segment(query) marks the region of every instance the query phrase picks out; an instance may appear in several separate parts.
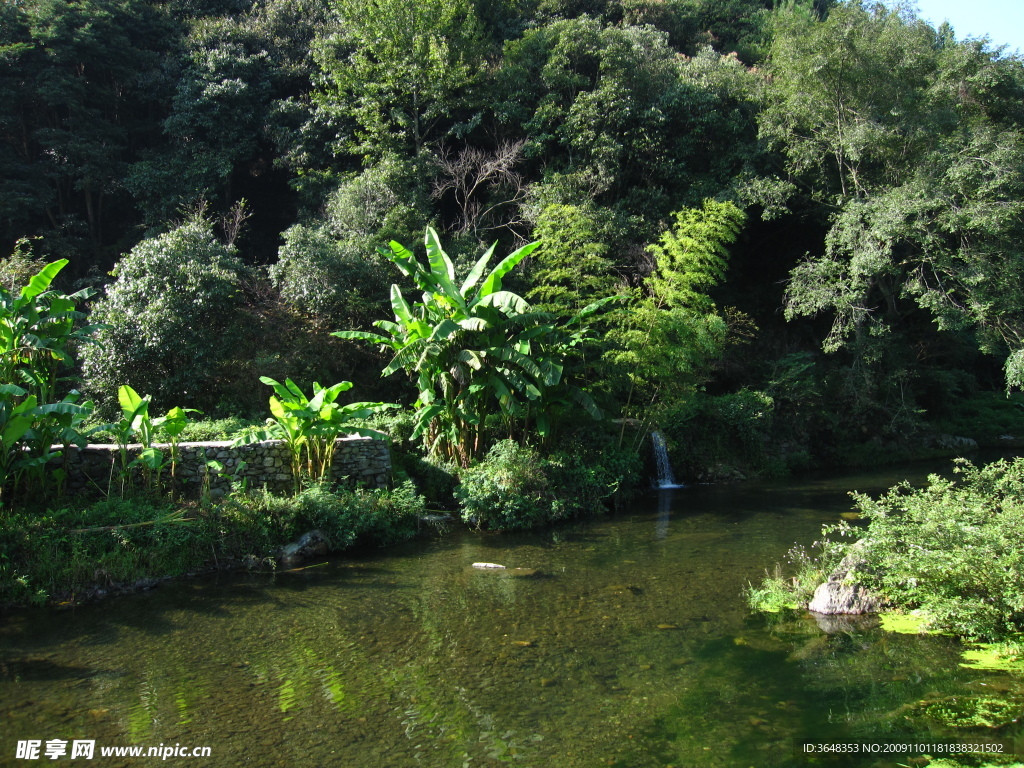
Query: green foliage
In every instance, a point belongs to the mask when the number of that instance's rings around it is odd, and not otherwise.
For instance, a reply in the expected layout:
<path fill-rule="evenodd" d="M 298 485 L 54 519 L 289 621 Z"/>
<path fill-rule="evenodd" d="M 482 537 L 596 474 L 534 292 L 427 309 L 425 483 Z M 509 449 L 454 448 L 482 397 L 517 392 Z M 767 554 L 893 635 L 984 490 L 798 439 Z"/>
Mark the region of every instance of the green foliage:
<path fill-rule="evenodd" d="M 493 91 L 495 116 L 501 124 L 522 126 L 527 156 L 541 158 L 547 163 L 546 177 L 562 172 L 587 179 L 588 195 L 556 202 L 571 204 L 597 198 L 606 205 L 614 201 L 626 212 L 652 222 L 680 205 L 695 205 L 729 185 L 753 147 L 754 127 L 749 99 L 756 82 L 734 57 L 721 57 L 709 49 L 693 59 L 682 59 L 668 46 L 665 33 L 648 26 L 603 25 L 599 20 L 586 17 L 553 21 L 526 31 L 522 37 L 506 44 L 504 58 Z"/>
<path fill-rule="evenodd" d="M 76 261 L 76 272 L 82 261 L 91 260 L 113 231 L 124 230 L 123 215 L 131 210 L 131 200 L 122 183 L 129 165 L 157 127 L 152 123 L 168 93 L 171 82 L 163 68 L 163 57 L 173 45 L 173 25 L 162 7 L 140 0 L 93 0 L 73 3 L 31 0 L 4 4 L 0 13 L 0 162 L 0 240 L 6 243 L 44 228 L 56 236 L 46 238 L 48 253 L 59 251 Z"/>
<path fill-rule="evenodd" d="M 545 471 L 544 461 L 536 449 L 505 439 L 495 444 L 488 453 L 485 460 L 463 471 L 455 494 L 461 506 L 463 519 L 482 528 L 505 530 L 539 527 L 549 520 L 557 519 L 553 509 L 557 496 Z"/>
<path fill-rule="evenodd" d="M 358 243 L 369 238 L 379 241 L 407 241 L 422 231 L 431 214 L 424 190 L 429 186 L 430 167 L 423 160 L 411 159 L 404 160 L 394 155 L 387 155 L 358 174 L 345 179 L 329 197 L 326 204 L 326 219 L 331 230 L 344 241 Z"/>
<path fill-rule="evenodd" d="M 181 435 L 181 440 L 185 442 L 197 442 L 230 440 L 235 438 L 238 434 L 251 428 L 259 426 L 263 423 L 245 419 L 236 416 L 221 419 L 205 420 L 190 420 L 186 425 Z"/>
<path fill-rule="evenodd" d="M 22 238 L 15 243 L 14 249 L 10 256 L 0 260 L 0 287 L 13 294 L 20 292 L 22 286 L 27 285 L 33 276 L 39 273 L 46 264 L 45 259 L 32 253 L 32 241 Z"/>
<path fill-rule="evenodd" d="M 80 394 L 73 390 L 57 402 L 60 368 L 72 365 L 71 351 L 75 345 L 92 341 L 92 335 L 102 326 L 94 325 L 81 327 L 79 322 L 85 315 L 76 309 L 76 304 L 92 292 L 84 290 L 69 296 L 53 290 L 51 284 L 68 261 L 62 260 L 48 264 L 28 279 L 24 286 L 13 292 L 0 286 L 0 499 L 8 485 L 16 486 L 25 478 L 25 495 L 47 498 L 54 489 L 62 490 L 65 469 L 47 470 L 47 463 L 60 458 L 61 453 L 52 451 L 53 444 L 61 444 L 65 450 L 73 443 L 85 444 L 83 425 L 93 409 L 92 401 L 78 402 Z"/>
<path fill-rule="evenodd" d="M 103 500 L 87 507 L 70 507 L 44 512 L 5 513 L 0 520 L 0 603 L 40 602 L 58 595 L 71 596 L 88 588 L 127 584 L 142 578 L 184 574 L 201 566 L 210 555 L 210 542 L 216 540 L 216 528 L 201 521 L 185 521 L 181 510 L 165 502 L 143 499 L 121 500 Z"/>
<path fill-rule="evenodd" d="M 535 448 L 520 445 L 510 439 L 496 442 L 482 462 L 460 472 L 460 484 L 455 491 L 464 520 L 480 528 L 505 530 L 534 528 L 569 519 L 602 513 L 606 503 L 620 488 L 630 483 L 638 472 L 635 456 L 627 457 L 612 449 L 608 453 L 590 452 L 578 449 L 570 453 L 556 453 L 544 458 Z"/>
<path fill-rule="evenodd" d="M 707 377 L 711 363 L 722 354 L 729 329 L 707 292 L 724 278 L 728 254 L 727 246 L 735 241 L 745 220 L 743 212 L 733 203 L 706 200 L 700 209 L 683 209 L 675 214 L 675 225 L 648 249 L 655 259 L 655 267 L 645 284 L 645 294 L 618 316 L 616 325 L 609 336 L 616 344 L 605 356 L 612 367 L 612 373 L 629 381 L 628 409 L 637 388 L 644 404 L 648 404 L 658 397 L 676 399 L 686 396 Z"/>
<path fill-rule="evenodd" d="M 735 242 L 747 217 L 734 203 L 705 200 L 700 209 L 684 209 L 674 213 L 674 225 L 661 234 L 658 243 L 649 246 L 649 250 L 655 259 L 655 266 L 647 286 L 655 306 L 671 309 L 677 308 L 704 313 L 712 312 L 715 306 L 706 292 L 724 280 L 729 256 L 728 246 Z"/>
<path fill-rule="evenodd" d="M 749 584 L 745 594 L 748 603 L 751 609 L 757 612 L 778 613 L 784 610 L 794 610 L 800 607 L 795 595 L 801 591 L 792 578 L 786 578 L 783 574 L 780 566 L 776 565 L 773 573 L 766 572 L 765 577 L 759 585 Z"/>
<path fill-rule="evenodd" d="M 876 499 L 857 493 L 851 494 L 867 527 L 853 527 L 844 521 L 824 527 L 821 541 L 815 542 L 818 558 L 801 557 L 797 564 L 800 583 L 820 583 L 847 554 L 857 558 L 856 581 L 906 612 L 912 610 L 925 618 L 927 629 L 952 633 L 966 638 L 996 640 L 1018 636 L 1024 626 L 1024 459 L 1002 460 L 980 467 L 958 458 L 953 469 L 959 477 L 951 480 L 932 475 L 926 488 L 914 489 L 904 482 Z"/>
<path fill-rule="evenodd" d="M 328 538 L 332 550 L 340 551 L 357 544 L 380 546 L 410 539 L 419 531 L 420 519 L 426 510 L 423 497 L 418 495 L 412 484 L 407 482 L 389 490 L 341 489 L 330 491 L 323 486 L 311 486 L 293 497 L 283 498 L 267 493 L 233 495 L 222 506 L 218 513 L 229 519 L 267 521 L 274 541 L 281 542 L 292 540 L 311 530 L 319 530 Z"/>
<path fill-rule="evenodd" d="M 138 579 L 182 575 L 204 567 L 213 560 L 221 565 L 247 562 L 252 566 L 269 560 L 276 548 L 315 528 L 325 532 L 336 552 L 354 545 L 383 545 L 412 538 L 418 531 L 425 504 L 409 483 L 390 490 L 342 490 L 332 493 L 320 487 L 312 487 L 295 497 L 282 498 L 267 494 L 235 494 L 222 504 L 202 509 L 183 507 L 145 497 L 106 500 L 89 505 L 34 513 L 3 513 L 0 517 L 0 604 L 38 602 L 58 596 L 69 597 L 96 587 L 107 589 L 128 586 Z"/>
<path fill-rule="evenodd" d="M 866 560 L 866 571 L 875 573 L 868 583 L 898 605 L 918 609 L 927 616 L 931 627 L 973 638 L 995 639 L 1008 633 L 1019 632 L 1024 621 L 1024 540 L 1021 535 L 1024 512 L 1024 460 L 1000 461 L 979 468 L 962 459 L 957 461 L 958 480 L 945 480 L 932 475 L 927 488 L 915 491 L 903 483 L 876 500 L 855 493 L 854 497 L 862 516 L 870 522 L 859 547 Z"/>
<path fill-rule="evenodd" d="M 983 447 L 997 447 L 1006 443 L 1001 437 L 1007 435 L 1013 436 L 1024 435 L 1024 395 L 1016 393 L 1010 395 L 1000 392 L 978 392 L 968 396 L 961 396 L 949 411 L 931 424 L 933 428 L 943 433 L 975 439 Z"/>
<path fill-rule="evenodd" d="M 156 404 L 168 405 L 179 398 L 209 411 L 218 403 L 218 380 L 232 373 L 225 366 L 231 360 L 244 318 L 237 313 L 243 301 L 242 288 L 243 269 L 233 249 L 217 241 L 208 222 L 194 219 L 165 234 L 143 241 L 119 262 L 114 283 L 107 290 L 106 295 L 95 303 L 92 318 L 108 325 L 98 336 L 99 344 L 82 349 L 82 365 L 86 387 L 108 412 L 112 410 L 110 396 L 123 383 L 151 394 Z"/>
<path fill-rule="evenodd" d="M 801 203 L 814 205 L 829 228 L 822 252 L 809 254 L 792 272 L 787 295 L 787 317 L 830 313 L 834 324 L 822 347 L 828 352 L 848 346 L 858 351 L 874 337 L 905 326 L 918 308 L 929 312 L 939 330 L 975 329 L 980 349 L 1005 359 L 1008 386 L 1020 381 L 1021 317 L 1021 237 L 1024 141 L 1018 107 L 1024 91 L 1021 62 L 970 42 L 960 43 L 944 38 L 922 21 L 883 7 L 849 3 L 835 7 L 824 22 L 796 12 L 779 13 L 771 53 L 772 86 L 759 119 L 762 137 L 784 157 L 785 179 L 803 190 Z"/>
<path fill-rule="evenodd" d="M 298 494 L 304 480 L 322 484 L 331 482 L 332 463 L 337 439 L 343 432 L 387 440 L 386 435 L 376 430 L 357 426 L 349 422 L 367 419 L 379 411 L 398 406 L 382 403 L 361 402 L 342 405 L 337 402 L 339 395 L 352 387 L 351 382 L 340 382 L 327 388 L 313 382 L 313 397 L 307 397 L 291 379 L 282 384 L 268 377 L 261 377 L 261 381 L 274 389 L 275 395 L 270 397 L 270 410 L 273 416 L 267 419 L 267 429 L 247 432 L 237 438 L 233 445 L 244 445 L 261 441 L 278 439 L 284 441 L 289 451 L 294 490 Z"/>
<path fill-rule="evenodd" d="M 600 209 L 591 204 L 577 205 L 551 203 L 540 211 L 533 233 L 545 246 L 535 254 L 530 276 L 534 286 L 527 296 L 536 303 L 537 310 L 568 316 L 576 313 L 594 301 L 618 293 L 618 280 L 613 270 L 615 261 L 609 257 L 610 243 L 615 238 L 614 221 L 609 211 Z"/>
<path fill-rule="evenodd" d="M 461 285 L 457 287 L 455 266 L 430 227 L 425 236 L 429 269 L 419 262 L 411 251 L 394 241 L 384 254 L 423 291 L 423 302 L 409 305 L 398 286 L 392 285 L 391 298 L 395 320 L 374 323 L 389 336 L 361 331 L 338 331 L 334 336 L 378 342 L 396 354 L 383 372 L 385 377 L 403 368 L 414 378 L 419 392 L 419 415 L 414 436 L 425 435 L 429 450 L 466 467 L 488 444 L 486 417 L 497 409 L 506 421 L 528 418 L 533 410 L 537 429 L 543 436 L 550 428 L 549 408 L 561 407 L 568 399 L 595 416 L 599 413 L 587 394 L 562 382 L 564 350 L 585 340 L 587 319 L 603 305 L 598 301 L 560 327 L 550 315 L 534 312 L 520 296 L 502 289 L 502 278 L 540 244 L 534 242 L 515 251 L 487 271 L 496 243 L 481 256 Z"/>
<path fill-rule="evenodd" d="M 298 103 L 297 97 L 309 91 L 314 68 L 308 49 L 314 37 L 323 30 L 328 10 L 320 4 L 292 0 L 259 0 L 239 14 L 198 18 L 187 26 L 185 38 L 165 54 L 165 65 L 173 74 L 173 92 L 168 95 L 169 113 L 161 114 L 162 141 L 145 151 L 130 169 L 125 183 L 143 209 L 147 224 L 157 227 L 176 216 L 180 208 L 201 199 L 223 202 L 226 209 L 240 197 L 237 190 L 240 185 L 257 190 L 273 183 L 268 172 L 272 153 L 288 158 L 300 150 L 299 125 L 309 117 L 309 105 Z M 262 208 L 261 218 L 276 219 L 275 212 Z"/>
<path fill-rule="evenodd" d="M 84 290 L 72 295 L 65 295 L 49 288 L 55 277 L 68 264 L 67 260 L 60 260 L 46 265 L 15 294 L 0 287 L 0 383 L 19 382 L 34 390 L 41 405 L 52 402 L 57 388 L 59 367 L 72 365 L 71 350 L 76 343 L 91 342 L 93 334 L 102 328 L 100 324 L 78 327 L 85 315 L 76 309 L 76 303 L 90 297 L 92 291 Z"/>
<path fill-rule="evenodd" d="M 699 392 L 686 400 L 659 410 L 655 418 L 668 437 L 671 452 L 680 458 L 691 475 L 725 479 L 759 474 L 776 475 L 784 474 L 787 469 L 785 463 L 780 463 L 769 449 L 769 440 L 773 432 L 774 400 L 764 392 L 744 389 L 734 393 L 712 397 Z"/>
<path fill-rule="evenodd" d="M 344 148 L 377 158 L 389 151 L 419 155 L 425 143 L 440 137 L 453 124 L 483 57 L 479 26 L 471 4 L 465 0 L 425 0 L 414 5 L 395 0 L 335 0 L 332 4 L 339 20 L 340 32 L 319 41 L 313 51 L 326 77 L 318 97 L 321 108 L 356 122 L 355 142 Z"/>
<path fill-rule="evenodd" d="M 279 252 L 279 261 L 270 268 L 270 277 L 279 290 L 284 301 L 324 322 L 351 328 L 366 324 L 384 310 L 381 301 L 373 298 L 385 294 L 387 287 L 383 275 L 383 262 L 374 252 L 367 238 L 353 238 L 340 241 L 324 228 L 296 224 L 283 233 L 284 243 Z"/>

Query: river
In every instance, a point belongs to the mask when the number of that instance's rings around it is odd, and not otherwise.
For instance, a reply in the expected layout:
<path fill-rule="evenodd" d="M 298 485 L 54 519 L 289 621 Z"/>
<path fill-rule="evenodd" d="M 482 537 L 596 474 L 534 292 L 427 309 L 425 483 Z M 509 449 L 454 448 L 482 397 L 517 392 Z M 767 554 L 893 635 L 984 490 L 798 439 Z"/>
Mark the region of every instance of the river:
<path fill-rule="evenodd" d="M 341 766 L 345 768 L 467 768 L 512 764 L 528 768 L 778 767 L 813 765 L 800 750 L 801 743 L 981 737 L 990 731 L 958 728 L 934 716 L 937 703 L 1021 692 L 1017 681 L 1003 673 L 960 668 L 958 643 L 949 637 L 884 634 L 872 619 L 826 634 L 809 614 L 751 616 L 742 593 L 797 542 L 807 545 L 851 506 L 847 491 L 876 492 L 905 477 L 922 481 L 923 470 L 905 469 L 736 485 L 688 487 L 645 497 L 619 515 L 538 533 L 503 535 L 453 531 L 441 537 L 277 574 L 234 573 L 166 583 L 157 590 L 67 610 L 19 610 L 0 617 L 0 765 L 30 765 L 16 755 L 18 741 L 79 740 L 95 741 L 95 764 L 108 768 L 164 762 L 156 758 L 100 757 L 103 747 L 210 748 L 209 758 L 170 757 L 166 763 L 230 766 Z M 904 766 L 907 759 L 845 756 L 827 765 Z M 531 578 L 471 568 L 478 561 L 538 570 Z M 51 763 L 91 764 L 66 754 Z M 998 735 L 1012 740 L 1022 734 L 1011 725 Z"/>

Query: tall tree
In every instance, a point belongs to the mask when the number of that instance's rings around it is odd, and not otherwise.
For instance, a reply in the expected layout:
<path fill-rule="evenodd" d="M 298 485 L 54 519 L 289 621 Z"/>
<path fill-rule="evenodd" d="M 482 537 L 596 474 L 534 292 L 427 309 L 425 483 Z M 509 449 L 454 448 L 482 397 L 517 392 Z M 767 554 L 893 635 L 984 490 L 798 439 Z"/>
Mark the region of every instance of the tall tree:
<path fill-rule="evenodd" d="M 9 238 L 46 228 L 52 235 L 85 230 L 68 249 L 74 271 L 84 272 L 83 256 L 117 239 L 106 223 L 112 210 L 123 216 L 131 212 L 131 202 L 121 183 L 129 161 L 153 139 L 151 114 L 157 110 L 169 84 L 162 70 L 161 53 L 174 45 L 174 29 L 168 18 L 152 4 L 138 0 L 30 0 L 24 3 L 4 3 L 0 12 L 0 56 L 4 61 L 0 83 L 0 173 L 6 192 L 0 213 L 16 231 L 6 233 Z M 52 248 L 60 244 L 60 237 L 51 236 L 46 243 Z"/>
<path fill-rule="evenodd" d="M 329 112 L 343 112 L 355 121 L 355 139 L 347 148 L 377 160 L 388 151 L 419 155 L 427 143 L 442 138 L 460 117 L 460 108 L 466 107 L 469 88 L 482 62 L 483 49 L 481 29 L 469 0 L 427 0 L 411 3 L 400 0 L 334 0 L 333 5 L 340 24 L 340 32 L 320 40 L 315 52 L 324 76 L 319 97 L 321 106 Z"/>
<path fill-rule="evenodd" d="M 811 254 L 793 270 L 788 292 L 788 317 L 831 312 L 834 327 L 825 342 L 826 351 L 865 343 L 888 330 L 901 329 L 908 317 L 924 309 L 942 329 L 973 328 L 983 350 L 1005 356 L 1008 385 L 1024 385 L 1024 146 L 1020 107 L 1024 92 L 1024 69 L 1019 58 L 1002 56 L 980 42 L 959 43 L 906 12 L 849 2 L 835 7 L 824 21 L 792 11 L 779 13 L 771 55 L 768 100 L 760 119 L 761 135 L 780 156 L 779 186 L 816 208 L 829 227 L 822 252 Z"/>

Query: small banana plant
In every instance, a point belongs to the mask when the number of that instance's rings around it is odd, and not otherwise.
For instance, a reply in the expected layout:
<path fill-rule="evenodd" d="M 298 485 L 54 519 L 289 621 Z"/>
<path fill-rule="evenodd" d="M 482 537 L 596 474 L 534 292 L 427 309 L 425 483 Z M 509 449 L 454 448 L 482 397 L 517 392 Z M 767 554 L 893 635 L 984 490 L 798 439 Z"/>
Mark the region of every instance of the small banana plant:
<path fill-rule="evenodd" d="M 272 417 L 268 418 L 264 429 L 250 432 L 237 439 L 233 445 L 239 446 L 267 440 L 281 440 L 288 446 L 294 490 L 296 494 L 301 488 L 303 478 L 313 482 L 330 482 L 332 462 L 337 438 L 344 433 L 355 434 L 387 440 L 387 434 L 369 428 L 352 426 L 352 421 L 365 419 L 382 410 L 399 407 L 394 404 L 375 402 L 360 402 L 341 405 L 337 402 L 338 396 L 352 387 L 352 383 L 345 381 L 326 388 L 314 381 L 312 397 L 307 397 L 289 377 L 283 385 L 270 377 L 261 377 L 260 381 L 274 389 L 275 394 L 268 399 Z"/>

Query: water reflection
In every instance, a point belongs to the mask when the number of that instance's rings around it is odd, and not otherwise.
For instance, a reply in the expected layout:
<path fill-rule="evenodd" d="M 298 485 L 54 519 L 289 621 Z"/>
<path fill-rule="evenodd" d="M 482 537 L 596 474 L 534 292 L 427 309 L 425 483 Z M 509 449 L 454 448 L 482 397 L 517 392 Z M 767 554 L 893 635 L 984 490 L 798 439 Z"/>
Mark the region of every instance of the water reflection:
<path fill-rule="evenodd" d="M 838 626 L 828 635 L 808 616 L 768 619 L 748 615 L 741 592 L 796 541 L 808 542 L 848 507 L 847 489 L 873 490 L 891 483 L 893 477 L 862 475 L 852 479 L 689 489 L 659 494 L 621 518 L 527 536 L 462 535 L 293 574 L 230 576 L 177 584 L 150 593 L 61 613 L 21 611 L 0 627 L 0 765 L 13 764 L 17 739 L 91 738 L 101 745 L 176 743 L 212 746 L 217 765 L 342 765 L 353 768 L 483 766 L 514 762 L 522 766 L 786 766 L 794 764 L 792 740 L 949 734 L 956 731 L 929 718 L 940 702 L 996 688 L 1014 695 L 1016 682 L 1001 674 L 958 668 L 956 644 L 947 638 L 886 636 L 869 623 Z M 537 571 L 528 577 L 466 568 L 477 560 Z"/>
<path fill-rule="evenodd" d="M 663 489 L 657 490 L 658 509 L 655 538 L 659 540 L 667 538 L 667 536 L 674 491 Z"/>

